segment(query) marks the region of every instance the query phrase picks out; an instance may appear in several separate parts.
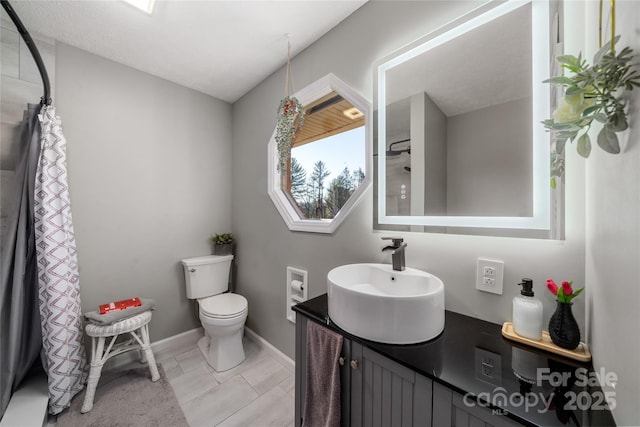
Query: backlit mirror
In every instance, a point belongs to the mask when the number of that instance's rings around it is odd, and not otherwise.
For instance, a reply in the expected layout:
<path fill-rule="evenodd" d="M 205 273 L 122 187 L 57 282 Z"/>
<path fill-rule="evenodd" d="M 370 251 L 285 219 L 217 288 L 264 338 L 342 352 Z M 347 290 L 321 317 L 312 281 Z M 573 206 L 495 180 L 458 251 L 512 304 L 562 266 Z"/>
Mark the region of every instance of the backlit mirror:
<path fill-rule="evenodd" d="M 335 76 L 330 74 L 295 94 L 305 110 L 304 123 L 296 135 L 291 148 L 291 155 L 286 161 L 286 173 L 280 173 L 277 169 L 277 152 L 274 134 L 269 144 L 269 195 L 283 218 L 291 230 L 330 233 L 334 231 L 359 199 L 371 180 L 370 173 L 370 121 L 371 106 L 364 98 Z"/>
<path fill-rule="evenodd" d="M 552 196 L 549 179 L 550 137 L 540 122 L 550 116 L 550 86 L 541 82 L 549 77 L 552 60 L 550 30 L 552 21 L 549 2 L 508 1 L 497 5 L 491 2 L 383 60 L 376 66 L 377 151 L 374 155 L 377 163 L 377 223 L 379 227 L 398 230 L 460 232 L 472 234 L 495 234 L 495 230 L 522 230 L 505 235 L 552 238 Z"/>

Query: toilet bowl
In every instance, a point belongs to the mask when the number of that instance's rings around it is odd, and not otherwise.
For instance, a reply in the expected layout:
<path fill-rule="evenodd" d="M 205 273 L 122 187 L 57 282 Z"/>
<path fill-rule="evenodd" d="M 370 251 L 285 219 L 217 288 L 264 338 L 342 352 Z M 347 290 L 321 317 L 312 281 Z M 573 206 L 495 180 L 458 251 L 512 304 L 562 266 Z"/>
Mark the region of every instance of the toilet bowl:
<path fill-rule="evenodd" d="M 198 346 L 208 363 L 214 370 L 219 372 L 233 368 L 243 362 L 245 357 L 242 341 L 245 323 L 248 312 L 248 302 L 243 296 L 228 292 L 229 277 L 232 255 L 218 256 L 213 255 L 182 260 L 186 282 L 187 298 L 196 299 L 199 307 L 199 318 L 206 334 L 198 341 Z"/>
<path fill-rule="evenodd" d="M 199 317 L 206 334 L 198 342 L 198 346 L 208 363 L 218 372 L 230 369 L 240 364 L 245 358 L 242 340 L 246 318 L 248 313 L 247 302 L 245 298 L 236 294 L 228 293 L 197 300 L 200 306 Z M 218 308 L 217 310 L 211 306 Z"/>

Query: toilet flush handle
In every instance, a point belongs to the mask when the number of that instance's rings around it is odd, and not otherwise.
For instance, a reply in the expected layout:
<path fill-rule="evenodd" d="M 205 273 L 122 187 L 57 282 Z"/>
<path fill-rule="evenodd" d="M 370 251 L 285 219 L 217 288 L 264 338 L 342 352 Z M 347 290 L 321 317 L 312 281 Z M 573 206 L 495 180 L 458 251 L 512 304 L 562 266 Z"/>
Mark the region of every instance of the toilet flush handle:
<path fill-rule="evenodd" d="M 195 268 L 191 268 L 189 271 L 192 273 L 196 272 L 196 269 Z"/>

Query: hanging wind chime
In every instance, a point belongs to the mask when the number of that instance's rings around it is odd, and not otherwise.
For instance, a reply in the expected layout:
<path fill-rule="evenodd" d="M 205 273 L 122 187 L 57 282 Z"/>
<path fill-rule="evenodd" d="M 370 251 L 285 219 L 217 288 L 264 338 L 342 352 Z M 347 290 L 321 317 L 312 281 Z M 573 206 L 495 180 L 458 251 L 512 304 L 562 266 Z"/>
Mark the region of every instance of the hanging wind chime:
<path fill-rule="evenodd" d="M 278 156 L 278 170 L 282 176 L 288 171 L 288 160 L 290 157 L 291 149 L 297 133 L 303 125 L 305 112 L 303 106 L 293 94 L 295 93 L 291 68 L 291 59 L 290 57 L 291 43 L 289 39 L 288 44 L 286 73 L 285 90 L 284 97 L 280 102 L 278 110 L 275 141 L 277 146 Z"/>

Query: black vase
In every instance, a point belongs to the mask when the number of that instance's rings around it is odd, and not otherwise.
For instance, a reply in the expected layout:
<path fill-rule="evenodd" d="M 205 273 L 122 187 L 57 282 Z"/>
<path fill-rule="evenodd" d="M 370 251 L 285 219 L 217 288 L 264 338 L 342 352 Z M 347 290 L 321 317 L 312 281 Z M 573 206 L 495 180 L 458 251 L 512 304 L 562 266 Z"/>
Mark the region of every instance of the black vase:
<path fill-rule="evenodd" d="M 555 311 L 551 317 L 549 323 L 549 335 L 554 344 L 560 347 L 571 350 L 576 348 L 580 343 L 580 331 L 571 309 L 572 303 L 566 303 L 558 301 Z"/>

